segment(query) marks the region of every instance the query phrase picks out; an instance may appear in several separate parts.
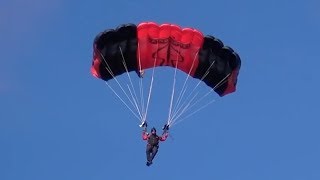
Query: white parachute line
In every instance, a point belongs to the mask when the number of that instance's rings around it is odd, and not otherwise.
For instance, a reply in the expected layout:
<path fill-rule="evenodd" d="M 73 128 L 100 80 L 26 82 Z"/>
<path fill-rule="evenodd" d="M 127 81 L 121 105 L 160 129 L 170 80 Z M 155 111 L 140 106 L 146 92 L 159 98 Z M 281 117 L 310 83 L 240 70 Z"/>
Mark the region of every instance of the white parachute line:
<path fill-rule="evenodd" d="M 132 90 L 131 92 L 131 88 L 128 86 L 129 91 L 131 95 L 131 97 L 139 114 L 141 117 L 142 118 L 141 112 L 139 107 L 137 103 L 138 100 L 135 89 L 130 76 L 125 60 L 122 49 L 119 45 L 119 49 L 122 57 L 122 62 L 124 66 L 125 70 L 126 68 L 126 73 L 132 88 Z M 132 92 L 133 91 L 133 94 Z M 142 119 L 141 120 L 142 122 Z"/>
<path fill-rule="evenodd" d="M 143 119 L 146 120 L 149 106 L 150 101 L 151 97 L 152 90 L 153 86 L 154 77 L 155 67 L 157 59 L 157 52 L 155 55 L 153 68 L 152 73 L 151 81 L 150 83 L 148 96 L 147 101 L 145 112 Z M 159 48 L 159 44 L 156 45 L 158 46 L 157 49 Z"/>
<path fill-rule="evenodd" d="M 144 118 L 145 117 L 145 113 L 144 98 L 143 79 L 141 76 L 139 82 L 139 86 L 140 100 L 142 117 Z M 143 72 L 142 71 L 141 62 L 141 58 L 140 45 L 138 41 L 138 59 L 139 73 Z M 142 123 L 143 122 L 147 119 L 142 119 Z"/>
<path fill-rule="evenodd" d="M 222 84 L 226 82 L 225 79 L 227 79 L 230 75 L 230 73 L 225 77 L 213 88 L 199 99 L 187 109 L 190 109 L 191 108 L 200 102 L 211 93 L 217 88 L 222 85 Z"/>
<path fill-rule="evenodd" d="M 177 58 L 176 56 L 177 61 L 176 61 L 174 74 L 173 81 L 172 90 L 170 102 L 169 111 L 168 115 L 167 124 L 169 124 L 170 123 L 172 108 L 174 96 L 175 92 L 176 80 L 177 69 L 179 61 L 179 56 L 181 48 L 179 45 L 179 50 L 177 52 Z"/>
<path fill-rule="evenodd" d="M 132 113 L 140 122 L 141 117 L 139 118 L 138 116 L 128 105 L 118 94 L 107 82 L 105 82 L 107 85 L 112 91 L 119 99 Z"/>
<path fill-rule="evenodd" d="M 217 88 L 222 85 L 222 84 L 226 82 L 225 79 L 229 77 L 230 75 L 230 73 L 220 81 L 216 86 L 203 96 L 190 106 L 189 106 L 191 102 L 186 106 L 188 108 L 183 108 L 184 112 L 182 112 L 180 113 L 178 117 L 175 118 L 175 120 L 173 120 L 173 122 L 177 120 L 185 111 L 186 112 L 200 102 L 211 93 Z M 189 117 L 194 114 L 195 111 L 197 112 L 202 109 L 206 107 L 210 104 L 214 102 L 216 100 L 214 99 L 209 102 L 211 103 L 208 103 L 204 106 L 203 106 L 197 110 L 196 110 L 191 113 L 192 114 L 182 119 L 187 119 L 185 118 Z"/>
<path fill-rule="evenodd" d="M 100 51 L 98 50 L 99 53 L 106 65 L 106 67 L 105 67 L 108 72 L 109 72 L 112 77 L 112 78 L 116 79 L 109 65 Z"/>
<path fill-rule="evenodd" d="M 188 105 L 188 102 L 192 101 L 188 99 L 195 93 L 193 92 L 197 93 L 195 91 L 200 84 L 200 82 L 197 83 L 197 84 L 185 99 L 184 101 L 179 108 L 175 111 L 174 116 L 177 114 L 178 114 L 178 113 L 182 108 L 183 110 L 183 108 L 187 103 Z"/>
<path fill-rule="evenodd" d="M 114 75 L 109 65 L 104 57 L 101 53 L 102 52 L 98 52 L 100 53 L 100 55 L 105 63 L 107 67 L 105 67 L 106 69 L 110 74 L 116 82 L 129 101 L 132 105 L 133 107 L 134 105 L 134 104 L 130 98 L 129 97 L 127 93 L 126 91 L 125 93 L 125 91 L 117 79 Z M 107 82 L 107 84 L 115 94 L 119 97 L 121 97 L 116 93 L 115 93 L 114 89 L 112 89 L 110 85 Z M 130 106 L 126 105 L 128 104 L 124 102 L 122 98 L 119 99 L 124 103 L 124 106 L 125 104 L 128 108 Z M 131 108 L 130 109 L 132 112 Z"/>
<path fill-rule="evenodd" d="M 181 102 L 181 100 L 182 100 L 187 88 L 186 85 L 187 82 L 190 76 L 191 71 L 193 68 L 195 60 L 199 52 L 200 51 L 197 51 L 193 59 L 193 61 L 190 69 L 186 78 L 184 82 L 183 87 L 182 87 L 178 97 L 177 102 L 174 107 L 172 112 L 174 113 L 179 106 Z"/>
<path fill-rule="evenodd" d="M 188 108 L 192 102 L 197 96 L 199 93 L 196 93 L 188 103 L 185 107 L 184 105 L 184 107 L 181 111 L 180 113 L 179 111 L 179 115 L 177 111 L 176 114 L 173 116 L 172 117 L 170 121 L 170 124 L 173 124 L 175 120 L 179 118 L 181 116 L 187 111 L 188 111 Z"/>
<path fill-rule="evenodd" d="M 202 81 L 209 73 L 209 71 L 212 66 L 215 62 L 216 61 L 213 61 L 202 77 L 195 87 L 193 89 L 185 99 L 184 103 L 183 103 L 179 109 L 182 109 L 180 108 L 184 106 L 183 105 L 187 102 L 189 101 L 187 101 L 188 99 L 194 92 L 199 86 Z"/>
<path fill-rule="evenodd" d="M 172 119 L 173 119 L 177 116 L 181 116 L 181 114 L 183 114 L 194 100 L 198 95 L 199 93 L 198 91 L 188 102 L 184 107 L 183 105 L 183 110 L 182 108 L 181 112 L 178 113 L 178 110 L 174 115 L 173 117 L 172 115 Z"/>
<path fill-rule="evenodd" d="M 144 93 L 143 84 L 142 77 L 139 81 L 140 93 L 140 98 L 142 110 L 142 117 L 146 116 L 144 115 L 145 113 L 144 98 Z M 146 119 L 142 119 L 143 123 Z"/>
<path fill-rule="evenodd" d="M 172 90 L 170 103 L 169 110 L 168 118 L 167 123 L 168 125 L 170 123 L 171 115 L 173 101 L 175 92 L 176 77 L 176 73 L 177 69 L 175 69 L 174 78 L 173 82 L 173 86 Z"/>
<path fill-rule="evenodd" d="M 183 108 L 183 110 L 180 114 L 179 112 L 179 116 L 172 121 L 176 121 L 184 112 L 186 112 L 200 102 L 212 92 L 217 88 L 221 86 L 221 85 L 227 81 L 225 81 L 230 75 L 230 73 L 228 74 L 218 83 L 217 83 L 215 87 L 213 88 L 207 93 L 202 97 L 199 99 L 194 103 L 190 106 L 188 105 L 190 104 L 189 102 L 187 106 L 186 107 L 188 108 Z M 203 109 L 205 107 L 207 106 L 205 106 L 200 109 Z M 206 74 L 206 76 L 208 72 L 207 70 Z M 180 109 L 177 111 L 178 112 Z M 211 104 L 210 102 L 209 104 Z M 197 109 L 196 111 L 198 111 Z M 190 117 L 189 115 L 188 117 Z"/>
<path fill-rule="evenodd" d="M 232 74 L 230 73 L 226 75 L 217 85 L 213 88 L 214 90 L 218 88 L 222 85 L 228 81 L 224 81 Z"/>
<path fill-rule="evenodd" d="M 209 70 L 215 62 L 216 61 L 213 61 L 205 73 L 202 77 L 201 79 L 189 94 L 185 99 L 184 101 L 179 108 L 175 111 L 174 116 L 187 104 L 190 100 L 188 100 L 189 98 L 194 92 L 200 84 L 205 77 L 209 74 Z"/>
<path fill-rule="evenodd" d="M 136 110 L 137 108 L 138 113 L 141 118 L 141 122 L 143 122 L 142 116 L 143 117 L 140 111 L 137 103 L 135 99 L 133 99 L 135 106 Z M 127 83 L 127 85 L 128 89 L 132 97 L 134 96 L 131 90 L 131 89 Z"/>
<path fill-rule="evenodd" d="M 138 41 L 138 59 L 139 65 L 138 63 L 139 68 L 139 72 L 141 72 L 142 68 L 141 67 L 141 55 L 140 57 L 141 54 L 140 49 L 140 45 Z"/>
<path fill-rule="evenodd" d="M 189 102 L 182 110 L 177 116 L 171 119 L 170 126 L 172 126 L 175 122 L 178 118 L 179 120 L 179 116 L 180 118 L 184 113 L 188 111 L 188 107 L 190 106 L 191 102 Z"/>
<path fill-rule="evenodd" d="M 195 114 L 205 108 L 217 100 L 214 99 L 212 100 L 208 103 L 204 105 L 198 109 L 194 111 L 188 115 L 178 121 L 175 121 L 179 118 L 175 119 L 174 118 L 173 125 L 172 123 L 171 127 L 178 124 L 179 123 Z"/>
<path fill-rule="evenodd" d="M 148 110 L 151 97 L 151 94 L 153 85 L 154 77 L 153 78 L 154 74 L 154 67 L 153 70 L 150 84 L 149 89 L 149 91 L 147 101 L 145 112 L 143 119 L 146 120 L 147 116 L 147 114 Z"/>
<path fill-rule="evenodd" d="M 175 108 L 172 113 L 172 116 L 171 117 L 177 116 L 175 115 L 179 112 L 178 111 L 184 106 L 180 107 L 179 106 L 182 100 L 182 98 L 180 98 L 180 99 L 176 106 L 175 107 Z M 187 88 L 184 89 L 182 94 L 184 95 L 186 92 Z"/>

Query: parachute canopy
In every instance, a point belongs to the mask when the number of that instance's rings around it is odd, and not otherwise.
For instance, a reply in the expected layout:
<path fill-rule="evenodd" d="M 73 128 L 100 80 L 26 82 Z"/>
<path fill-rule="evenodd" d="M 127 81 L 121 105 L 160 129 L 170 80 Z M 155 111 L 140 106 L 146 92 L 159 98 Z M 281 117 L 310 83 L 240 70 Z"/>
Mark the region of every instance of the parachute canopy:
<path fill-rule="evenodd" d="M 139 75 L 145 69 L 163 66 L 176 68 L 187 74 L 204 82 L 216 92 L 219 96 L 223 96 L 236 90 L 237 79 L 241 64 L 240 56 L 230 48 L 226 46 L 218 39 L 212 36 L 205 36 L 198 30 L 191 28 L 181 28 L 177 25 L 173 24 L 163 24 L 159 25 L 153 22 L 144 22 L 137 25 L 133 24 L 121 24 L 118 28 L 106 30 L 96 36 L 93 46 L 94 50 L 91 71 L 92 75 L 107 81 L 126 72 L 135 71 Z"/>

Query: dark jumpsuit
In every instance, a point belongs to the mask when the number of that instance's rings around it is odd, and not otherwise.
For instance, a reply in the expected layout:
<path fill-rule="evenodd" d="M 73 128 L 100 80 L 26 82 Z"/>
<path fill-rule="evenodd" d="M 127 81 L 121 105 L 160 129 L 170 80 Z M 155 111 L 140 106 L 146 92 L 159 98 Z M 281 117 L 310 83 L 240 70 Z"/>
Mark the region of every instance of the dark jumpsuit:
<path fill-rule="evenodd" d="M 152 162 L 152 161 L 156 155 L 158 151 L 159 145 L 159 141 L 165 141 L 167 139 L 168 135 L 168 133 L 165 133 L 161 136 L 159 136 L 155 134 L 149 134 L 144 131 L 143 132 L 142 136 L 143 140 L 147 140 L 146 152 L 147 160 L 148 162 Z"/>

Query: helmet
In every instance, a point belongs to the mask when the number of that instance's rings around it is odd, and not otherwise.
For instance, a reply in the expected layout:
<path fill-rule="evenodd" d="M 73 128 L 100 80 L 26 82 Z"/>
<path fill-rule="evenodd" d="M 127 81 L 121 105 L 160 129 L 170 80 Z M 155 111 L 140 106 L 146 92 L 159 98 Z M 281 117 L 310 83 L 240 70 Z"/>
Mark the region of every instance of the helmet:
<path fill-rule="evenodd" d="M 154 126 L 151 130 L 152 133 L 153 131 L 156 132 L 156 128 Z"/>

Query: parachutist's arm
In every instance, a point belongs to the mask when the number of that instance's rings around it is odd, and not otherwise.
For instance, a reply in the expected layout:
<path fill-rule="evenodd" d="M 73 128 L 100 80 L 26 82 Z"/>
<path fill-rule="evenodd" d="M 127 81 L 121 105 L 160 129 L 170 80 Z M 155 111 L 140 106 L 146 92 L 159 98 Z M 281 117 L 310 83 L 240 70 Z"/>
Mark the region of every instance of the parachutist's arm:
<path fill-rule="evenodd" d="M 149 135 L 144 129 L 142 132 L 142 138 L 143 140 L 147 140 L 148 139 L 148 135 Z"/>
<path fill-rule="evenodd" d="M 169 134 L 167 131 L 164 131 L 161 137 L 160 136 L 160 141 L 165 141 L 167 138 Z"/>
<path fill-rule="evenodd" d="M 142 138 L 143 140 L 147 140 L 148 138 L 147 127 L 147 123 L 145 120 L 140 127 L 142 127 Z"/>
<path fill-rule="evenodd" d="M 169 130 L 169 125 L 167 124 L 165 124 L 162 129 L 163 131 L 161 138 L 160 136 L 160 141 L 165 141 L 167 138 L 169 134 L 168 132 Z"/>

